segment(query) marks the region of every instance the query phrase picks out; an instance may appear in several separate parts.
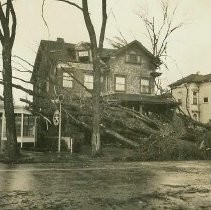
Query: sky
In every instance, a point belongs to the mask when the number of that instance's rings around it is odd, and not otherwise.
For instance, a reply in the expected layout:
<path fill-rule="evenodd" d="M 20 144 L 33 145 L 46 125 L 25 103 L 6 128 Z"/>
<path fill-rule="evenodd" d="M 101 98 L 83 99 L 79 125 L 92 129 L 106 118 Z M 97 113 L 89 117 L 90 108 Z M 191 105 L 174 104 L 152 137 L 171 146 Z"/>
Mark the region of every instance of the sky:
<path fill-rule="evenodd" d="M 169 40 L 168 55 L 167 62 L 169 69 L 162 69 L 163 74 L 161 78 L 164 86 L 192 73 L 200 72 L 202 74 L 206 74 L 211 73 L 211 23 L 211 0 L 169 0 L 172 9 L 177 4 L 177 12 L 174 21 L 176 23 L 183 22 L 184 26 L 174 33 Z M 49 40 L 56 40 L 58 36 L 64 38 L 65 42 L 76 43 L 83 41 L 89 41 L 88 33 L 86 29 L 81 11 L 76 8 L 54 0 L 46 0 L 44 8 L 44 16 L 49 28 L 47 28 L 42 18 L 42 0 L 16 0 L 14 4 L 17 15 L 17 31 L 13 54 L 20 56 L 33 64 L 39 44 L 42 39 Z M 155 17 L 156 24 L 161 24 L 161 12 L 159 0 L 108 0 L 107 6 L 108 20 L 106 30 L 106 38 L 111 39 L 119 35 L 119 31 L 123 34 L 124 38 L 129 42 L 135 39 L 141 42 L 144 46 L 150 50 L 150 42 L 146 35 L 146 30 L 143 24 L 137 14 L 144 11 L 150 15 Z M 92 20 L 98 36 L 101 23 L 101 0 L 89 0 L 89 7 Z M 25 97 L 26 93 L 15 93 L 16 102 L 21 97 Z M 20 72 L 18 76 L 29 79 L 30 75 L 20 75 Z M 104 47 L 110 47 L 106 39 Z M 81 0 L 76 0 L 75 3 L 81 4 Z M 25 84 L 26 88 L 31 86 Z"/>

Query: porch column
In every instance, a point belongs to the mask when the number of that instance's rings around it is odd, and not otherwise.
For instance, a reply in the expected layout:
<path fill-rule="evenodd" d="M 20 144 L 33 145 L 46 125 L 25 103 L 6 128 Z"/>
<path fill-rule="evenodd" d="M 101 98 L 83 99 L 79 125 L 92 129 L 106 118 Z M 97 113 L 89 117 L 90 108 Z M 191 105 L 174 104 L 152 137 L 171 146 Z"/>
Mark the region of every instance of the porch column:
<path fill-rule="evenodd" d="M 21 142 L 21 149 L 23 145 L 23 125 L 24 115 L 25 114 L 21 113 L 21 140 L 20 138 Z"/>
<path fill-rule="evenodd" d="M 1 131 L 1 136 L 0 149 L 1 153 L 3 150 L 3 145 L 4 131 L 5 122 L 4 117 L 4 110 L 2 113 L 2 118 L 1 129 L 0 127 Z"/>
<path fill-rule="evenodd" d="M 141 113 L 143 113 L 143 108 L 141 104 L 139 106 L 139 113 L 143 114 Z"/>
<path fill-rule="evenodd" d="M 1 133 L 1 144 L 0 142 L 1 149 L 2 151 L 2 143 L 4 135 L 3 133 L 4 131 L 4 122 L 5 124 L 4 119 L 4 112 L 2 112 L 2 120 Z"/>
<path fill-rule="evenodd" d="M 35 116 L 34 121 L 34 148 L 36 146 L 37 142 L 37 116 Z"/>

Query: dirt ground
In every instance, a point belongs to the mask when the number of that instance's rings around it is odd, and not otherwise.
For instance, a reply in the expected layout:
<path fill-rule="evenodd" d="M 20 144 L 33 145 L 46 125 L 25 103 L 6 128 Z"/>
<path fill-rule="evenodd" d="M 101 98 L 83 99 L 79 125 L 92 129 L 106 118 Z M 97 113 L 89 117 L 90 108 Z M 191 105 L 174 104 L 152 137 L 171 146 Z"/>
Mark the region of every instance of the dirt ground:
<path fill-rule="evenodd" d="M 56 209 L 139 209 L 211 209 L 211 161 L 192 161 L 170 162 L 123 162 L 97 161 L 93 160 L 79 164 L 77 162 L 67 163 L 52 163 L 26 164 L 12 165 L 0 164 L 0 209 L 43 209 L 47 210 Z"/>

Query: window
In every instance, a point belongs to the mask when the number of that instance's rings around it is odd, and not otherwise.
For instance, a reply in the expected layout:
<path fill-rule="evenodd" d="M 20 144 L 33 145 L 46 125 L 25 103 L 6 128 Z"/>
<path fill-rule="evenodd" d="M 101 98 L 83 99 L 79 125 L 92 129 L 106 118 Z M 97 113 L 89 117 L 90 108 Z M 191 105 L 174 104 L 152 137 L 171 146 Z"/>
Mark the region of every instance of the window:
<path fill-rule="evenodd" d="M 208 103 L 208 97 L 204 97 L 203 101 L 204 99 L 204 103 Z"/>
<path fill-rule="evenodd" d="M 193 115 L 193 119 L 196 121 L 198 121 L 198 116 L 195 112 Z"/>
<path fill-rule="evenodd" d="M 150 93 L 150 83 L 148 79 L 141 79 L 141 93 Z"/>
<path fill-rule="evenodd" d="M 31 137 L 34 136 L 34 117 L 32 115 L 28 115 L 24 114 L 23 117 L 23 136 L 27 137 Z M 17 136 L 21 137 L 21 130 L 22 118 L 22 114 L 18 114 L 20 113 L 16 114 L 15 113 L 15 118 L 16 132 Z"/>
<path fill-rule="evenodd" d="M 198 103 L 197 96 L 197 92 L 195 91 L 193 91 L 193 105 L 197 105 Z"/>
<path fill-rule="evenodd" d="M 130 54 L 129 57 L 129 61 L 132 63 L 137 63 L 137 55 L 135 54 Z"/>
<path fill-rule="evenodd" d="M 64 74 L 63 72 L 63 87 L 65 87 L 72 88 L 73 86 L 73 78 L 69 75 L 74 75 L 71 73 L 69 74 L 65 72 Z"/>
<path fill-rule="evenodd" d="M 93 88 L 93 75 L 85 74 L 84 77 L 84 86 L 88 87 L 87 88 L 92 90 Z"/>
<path fill-rule="evenodd" d="M 24 113 L 23 120 L 23 136 L 27 137 L 31 137 L 34 136 L 34 117 L 31 115 L 25 115 Z"/>
<path fill-rule="evenodd" d="M 115 76 L 115 91 L 123 92 L 126 91 L 126 77 L 124 76 Z"/>
<path fill-rule="evenodd" d="M 126 55 L 126 62 L 137 64 L 137 63 L 141 63 L 141 56 L 136 54 L 135 52 L 132 52 Z"/>
<path fill-rule="evenodd" d="M 178 102 L 181 107 L 182 104 L 182 99 L 178 99 Z"/>
<path fill-rule="evenodd" d="M 15 114 L 15 120 L 16 132 L 17 136 L 21 136 L 21 114 Z"/>
<path fill-rule="evenodd" d="M 89 52 L 87 51 L 78 51 L 78 54 L 79 62 L 89 62 Z"/>

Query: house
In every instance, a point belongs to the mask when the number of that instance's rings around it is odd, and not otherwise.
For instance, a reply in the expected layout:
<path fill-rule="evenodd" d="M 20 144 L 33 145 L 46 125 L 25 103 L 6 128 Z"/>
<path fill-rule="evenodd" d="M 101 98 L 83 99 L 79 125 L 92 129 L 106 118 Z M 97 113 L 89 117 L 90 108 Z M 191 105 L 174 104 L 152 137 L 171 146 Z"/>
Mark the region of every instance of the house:
<path fill-rule="evenodd" d="M 163 107 L 166 105 L 172 104 L 172 101 L 166 100 L 159 96 L 155 96 L 155 78 L 161 74 L 156 71 L 160 63 L 159 59 L 155 58 L 141 43 L 135 40 L 120 49 L 110 49 L 104 48 L 101 57 L 102 62 L 101 89 L 101 95 L 107 100 L 114 100 L 120 102 L 122 105 L 130 107 L 138 111 L 144 112 L 145 108 L 154 108 L 154 105 Z M 42 40 L 39 47 L 36 58 L 33 72 L 31 80 L 33 84 L 34 91 L 38 93 L 47 93 L 52 99 L 61 92 L 66 98 L 70 97 L 67 93 L 71 93 L 71 99 L 76 98 L 90 97 L 91 95 L 86 89 L 92 91 L 93 87 L 93 68 L 90 44 L 85 42 L 81 42 L 77 44 L 65 43 L 62 38 L 58 38 L 57 41 L 50 41 Z M 34 97 L 34 102 L 39 102 L 38 98 Z"/>
<path fill-rule="evenodd" d="M 20 105 L 15 105 L 14 109 L 15 117 L 15 121 L 17 138 L 17 142 L 20 144 L 21 148 L 26 144 L 35 146 L 35 132 L 36 120 L 34 116 L 27 110 L 22 106 Z M 6 140 L 6 122 L 5 115 L 4 106 L 2 101 L 0 101 L 0 141 L 2 146 Z"/>
<path fill-rule="evenodd" d="M 170 86 L 173 97 L 178 101 L 183 112 L 187 114 L 190 114 L 192 118 L 203 123 L 208 123 L 211 118 L 211 74 L 203 75 L 201 75 L 198 73 L 194 74 L 192 74 L 177 81 L 171 84 Z"/>
<path fill-rule="evenodd" d="M 77 44 L 67 43 L 61 37 L 54 41 L 41 40 L 35 61 L 31 82 L 33 83 L 33 89 L 35 94 L 33 98 L 34 109 L 38 112 L 43 111 L 48 112 L 50 121 L 53 118 L 52 114 L 59 106 L 52 108 L 48 102 L 50 100 L 54 103 L 61 93 L 64 97 L 63 104 L 68 104 L 67 101 L 82 101 L 90 98 L 93 88 L 93 74 L 92 53 L 90 47 L 90 43 L 85 42 L 81 42 Z M 102 99 L 109 103 L 117 103 L 123 106 L 127 107 L 145 114 L 145 113 L 165 111 L 170 107 L 175 106 L 174 102 L 163 97 L 155 95 L 155 78 L 161 74 L 156 71 L 161 62 L 155 57 L 138 41 L 136 40 L 119 49 L 112 49 L 104 48 L 101 55 L 101 93 Z M 46 123 L 40 121 L 38 130 L 42 129 L 42 134 L 38 139 L 46 138 L 42 136 L 58 136 L 58 129 L 54 126 L 52 130 Z M 63 128 L 62 135 L 67 136 L 72 135 L 74 128 Z M 42 99 L 46 99 L 44 103 Z"/>

